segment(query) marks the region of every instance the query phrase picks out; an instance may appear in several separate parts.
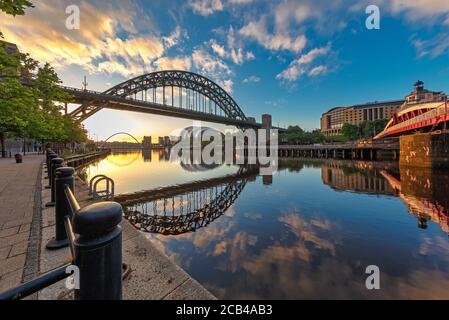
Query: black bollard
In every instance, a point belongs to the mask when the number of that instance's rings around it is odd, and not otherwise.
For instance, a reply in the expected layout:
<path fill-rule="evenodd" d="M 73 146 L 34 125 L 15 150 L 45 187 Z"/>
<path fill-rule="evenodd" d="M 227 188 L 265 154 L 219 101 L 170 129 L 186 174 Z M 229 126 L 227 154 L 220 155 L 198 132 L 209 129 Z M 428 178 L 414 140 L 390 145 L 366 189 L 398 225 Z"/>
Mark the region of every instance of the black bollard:
<path fill-rule="evenodd" d="M 50 189 L 51 187 L 52 180 L 51 173 L 51 162 L 53 159 L 58 158 L 58 155 L 54 154 L 56 153 L 51 153 L 49 156 L 49 162 L 47 164 L 47 173 L 49 180 L 49 185 L 44 188 L 46 189 Z"/>
<path fill-rule="evenodd" d="M 50 159 L 50 154 L 54 153 L 53 152 L 49 147 L 47 150 L 46 148 L 46 152 L 45 155 L 46 153 L 45 166 L 46 170 L 45 173 L 47 173 L 47 177 L 46 175 L 45 179 L 49 179 L 49 170 L 48 170 Z"/>
<path fill-rule="evenodd" d="M 50 176 L 51 196 L 51 201 L 45 205 L 47 206 L 45 207 L 54 207 L 55 205 L 55 175 L 56 169 L 63 167 L 63 165 L 64 159 L 60 158 L 55 158 L 51 160 L 50 172 Z"/>
<path fill-rule="evenodd" d="M 75 172 L 74 168 L 68 167 L 62 167 L 56 169 L 55 176 L 56 176 L 55 181 L 55 237 L 47 243 L 46 248 L 50 250 L 55 250 L 69 246 L 69 242 L 65 226 L 65 217 L 68 216 L 72 219 L 72 210 L 68 199 L 65 193 L 65 187 L 68 186 L 74 193 L 74 178 L 73 176 Z"/>
<path fill-rule="evenodd" d="M 113 202 L 102 202 L 85 207 L 75 213 L 72 219 L 73 233 L 80 235 L 74 242 L 75 253 L 74 262 L 79 269 L 80 281 L 80 286 L 78 290 L 75 290 L 75 300 L 122 300 L 122 231 L 119 225 L 122 219 L 123 214 L 123 210 L 120 204 Z"/>

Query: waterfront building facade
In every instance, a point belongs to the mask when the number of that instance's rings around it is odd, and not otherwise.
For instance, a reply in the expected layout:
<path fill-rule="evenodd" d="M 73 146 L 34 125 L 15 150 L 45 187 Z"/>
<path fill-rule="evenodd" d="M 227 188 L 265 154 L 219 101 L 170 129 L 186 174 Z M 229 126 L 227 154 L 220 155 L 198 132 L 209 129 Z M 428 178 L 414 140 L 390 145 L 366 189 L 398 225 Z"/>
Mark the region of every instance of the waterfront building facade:
<path fill-rule="evenodd" d="M 447 95 L 440 91 L 431 91 L 424 88 L 424 82 L 418 80 L 414 85 L 413 91 L 402 100 L 369 103 L 360 105 L 336 107 L 323 114 L 321 120 L 321 133 L 327 136 L 333 136 L 340 135 L 343 125 L 347 123 L 357 125 L 365 121 L 372 121 L 385 119 L 389 120 L 402 111 L 418 104 L 441 102 L 445 101 Z"/>
<path fill-rule="evenodd" d="M 394 114 L 399 111 L 405 100 L 394 100 L 396 101 L 377 102 L 350 106 L 336 107 L 323 114 L 321 120 L 321 133 L 326 136 L 333 136 L 340 135 L 344 124 L 349 123 L 349 124 L 358 125 L 365 121 L 372 121 L 386 119 L 391 119 Z"/>

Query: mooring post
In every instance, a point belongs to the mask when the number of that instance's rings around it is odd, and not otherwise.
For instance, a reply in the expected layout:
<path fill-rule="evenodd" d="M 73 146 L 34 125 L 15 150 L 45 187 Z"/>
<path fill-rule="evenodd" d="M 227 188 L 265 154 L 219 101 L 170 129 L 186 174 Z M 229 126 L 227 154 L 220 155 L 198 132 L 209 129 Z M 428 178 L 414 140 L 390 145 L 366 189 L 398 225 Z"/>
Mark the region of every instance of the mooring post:
<path fill-rule="evenodd" d="M 102 202 L 85 207 L 75 213 L 72 219 L 73 231 L 80 236 L 74 242 L 75 254 L 74 261 L 80 271 L 80 284 L 79 289 L 75 290 L 75 300 L 122 300 L 122 232 L 119 225 L 122 219 L 123 211 L 121 205 L 115 202 Z"/>
<path fill-rule="evenodd" d="M 55 250 L 69 246 L 69 242 L 65 226 L 65 217 L 68 216 L 72 219 L 72 211 L 69 200 L 64 192 L 67 185 L 74 193 L 74 178 L 73 176 L 75 172 L 74 168 L 68 167 L 61 167 L 56 169 L 55 176 L 56 176 L 55 181 L 55 237 L 47 243 L 46 248 L 50 250 Z"/>
<path fill-rule="evenodd" d="M 50 173 L 50 180 L 51 196 L 51 200 L 46 205 L 46 207 L 54 207 L 55 205 L 55 175 L 56 169 L 57 169 L 63 166 L 64 159 L 60 158 L 54 158 L 51 160 Z"/>

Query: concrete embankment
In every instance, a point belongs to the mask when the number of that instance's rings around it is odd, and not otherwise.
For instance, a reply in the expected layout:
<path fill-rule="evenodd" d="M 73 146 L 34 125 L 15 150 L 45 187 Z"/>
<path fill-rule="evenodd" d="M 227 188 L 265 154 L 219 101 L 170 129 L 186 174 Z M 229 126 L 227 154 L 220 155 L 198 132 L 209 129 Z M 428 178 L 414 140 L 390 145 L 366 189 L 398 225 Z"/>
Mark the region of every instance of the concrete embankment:
<path fill-rule="evenodd" d="M 130 269 L 123 282 L 123 298 L 137 300 L 181 299 L 185 300 L 216 299 L 213 295 L 161 252 L 139 231 L 134 228 L 128 221 L 124 220 L 121 224 L 123 232 L 123 261 Z M 45 245 L 54 235 L 54 208 L 43 208 L 42 213 L 42 224 L 40 248 L 40 257 L 39 272 L 44 273 L 70 261 L 71 255 L 68 248 L 55 251 L 46 250 Z M 64 286 L 66 282 L 62 281 L 40 292 L 38 298 L 43 300 L 54 299 L 69 299 L 71 295 Z M 78 177 L 75 182 L 75 195 L 81 207 L 91 204 L 95 202 L 88 194 L 88 186 Z M 50 198 L 50 191 L 42 187 L 42 203 L 45 204 Z M 46 185 L 47 181 L 42 177 L 42 185 Z"/>

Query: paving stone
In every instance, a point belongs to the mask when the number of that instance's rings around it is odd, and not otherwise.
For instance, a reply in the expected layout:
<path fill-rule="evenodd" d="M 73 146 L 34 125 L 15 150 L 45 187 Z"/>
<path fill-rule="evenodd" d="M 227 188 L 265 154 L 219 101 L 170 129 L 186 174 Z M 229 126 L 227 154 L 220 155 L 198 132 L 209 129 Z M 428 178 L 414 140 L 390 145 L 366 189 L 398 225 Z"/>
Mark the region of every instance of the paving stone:
<path fill-rule="evenodd" d="M 18 255 L 25 254 L 27 251 L 28 245 L 28 241 L 26 241 L 13 245 L 8 257 L 10 258 Z"/>
<path fill-rule="evenodd" d="M 0 292 L 3 292 L 13 288 L 17 286 L 21 283 L 22 279 L 22 270 L 17 270 L 0 277 Z"/>
<path fill-rule="evenodd" d="M 28 232 L 30 231 L 31 224 L 30 223 L 28 224 L 24 224 L 20 226 L 19 233 Z"/>
<path fill-rule="evenodd" d="M 11 227 L 13 228 L 3 229 L 0 232 L 0 238 L 2 238 L 14 235 L 18 233 L 19 231 L 19 227 Z"/>
<path fill-rule="evenodd" d="M 22 273 L 25 261 L 25 254 L 21 255 L 10 258 L 4 259 L 0 261 L 0 276 L 2 276 L 6 274 L 17 270 L 21 270 Z"/>

